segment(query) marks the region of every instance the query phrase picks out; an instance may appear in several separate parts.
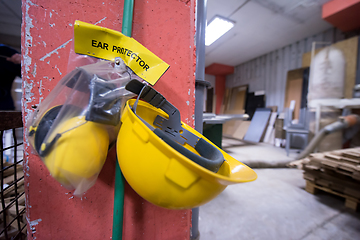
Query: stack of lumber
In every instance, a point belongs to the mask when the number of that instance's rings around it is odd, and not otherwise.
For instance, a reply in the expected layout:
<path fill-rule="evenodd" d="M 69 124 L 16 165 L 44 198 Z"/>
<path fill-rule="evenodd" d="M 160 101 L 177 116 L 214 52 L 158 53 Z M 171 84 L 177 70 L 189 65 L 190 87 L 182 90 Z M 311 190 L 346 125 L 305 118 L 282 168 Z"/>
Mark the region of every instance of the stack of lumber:
<path fill-rule="evenodd" d="M 275 134 L 275 121 L 277 117 L 277 112 L 271 112 L 272 108 L 268 108 L 264 109 L 260 109 L 263 111 L 256 111 L 252 120 L 250 121 L 246 121 L 235 119 L 228 121 L 223 124 L 223 136 L 226 137 L 241 140 L 246 140 L 252 142 L 263 142 L 267 143 L 274 144 Z M 264 114 L 257 116 L 260 112 L 264 113 L 264 110 L 267 110 L 264 117 Z"/>
<path fill-rule="evenodd" d="M 23 167 L 20 163 L 16 167 L 16 182 L 15 179 L 15 171 L 14 167 L 11 167 L 2 172 L 1 174 L 3 178 L 3 198 L 1 199 L 0 210 L 1 211 L 0 218 L 0 232 L 4 232 L 0 236 L 0 240 L 7 239 L 11 239 L 15 236 L 21 231 L 20 235 L 24 237 L 26 234 L 26 227 L 24 228 L 26 224 L 25 204 L 24 183 L 24 178 Z M 4 226 L 11 224 L 8 228 L 7 226 L 6 232 L 7 238 L 6 238 L 4 230 Z M 6 167 L 7 163 L 3 165 Z"/>
<path fill-rule="evenodd" d="M 357 210 L 360 202 L 360 147 L 358 148 L 353 148 L 328 152 L 311 154 L 310 156 L 303 161 L 304 177 L 306 181 L 306 190 L 314 195 L 319 190 L 325 191 L 338 196 L 345 198 L 345 206 Z"/>
<path fill-rule="evenodd" d="M 249 127 L 251 122 L 250 121 L 246 121 L 234 119 L 229 121 L 228 121 L 223 124 L 223 136 L 232 138 L 242 140 L 246 133 Z"/>

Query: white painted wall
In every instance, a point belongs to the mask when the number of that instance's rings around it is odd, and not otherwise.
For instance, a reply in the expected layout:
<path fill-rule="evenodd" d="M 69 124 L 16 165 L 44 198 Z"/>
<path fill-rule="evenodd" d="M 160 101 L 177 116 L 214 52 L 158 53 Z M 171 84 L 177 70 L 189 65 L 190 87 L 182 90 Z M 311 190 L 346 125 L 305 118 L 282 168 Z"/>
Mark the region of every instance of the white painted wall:
<path fill-rule="evenodd" d="M 229 88 L 249 84 L 249 92 L 261 91 L 264 90 L 266 97 L 266 106 L 278 106 L 278 110 L 282 112 L 284 103 L 286 82 L 287 72 L 294 69 L 301 68 L 302 64 L 302 57 L 304 53 L 311 51 L 312 42 L 317 41 L 324 41 L 333 43 L 344 39 L 344 35 L 338 30 L 334 28 L 328 30 L 306 38 L 281 48 L 249 61 L 236 66 L 234 74 L 227 76 L 226 84 L 226 88 Z"/>

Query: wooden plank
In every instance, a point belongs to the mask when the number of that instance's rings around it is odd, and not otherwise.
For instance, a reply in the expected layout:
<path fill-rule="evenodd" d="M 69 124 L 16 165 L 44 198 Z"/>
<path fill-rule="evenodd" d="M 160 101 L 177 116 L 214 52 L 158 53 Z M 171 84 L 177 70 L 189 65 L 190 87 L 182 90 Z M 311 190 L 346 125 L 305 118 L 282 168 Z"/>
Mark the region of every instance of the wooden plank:
<path fill-rule="evenodd" d="M 18 229 L 12 228 L 14 229 L 7 230 L 7 236 L 11 239 L 13 237 L 17 235 L 18 231 Z M 5 233 L 4 233 L 0 235 L 0 240 L 7 240 L 5 237 Z"/>
<path fill-rule="evenodd" d="M 25 194 L 23 194 L 18 200 L 18 204 L 24 206 L 25 206 Z M 25 191 L 21 191 L 21 193 L 23 192 Z"/>
<path fill-rule="evenodd" d="M 326 158 L 322 160 L 321 163 L 324 167 L 330 168 L 337 171 L 342 172 L 344 172 L 345 175 L 352 174 L 359 171 L 358 166 L 358 165 L 351 164 L 346 162 L 343 162 L 327 159 Z"/>
<path fill-rule="evenodd" d="M 8 210 L 9 214 L 13 216 L 14 217 L 16 217 L 17 216 L 16 211 L 16 206 L 15 204 L 11 206 Z M 26 207 L 24 206 L 19 205 L 18 208 L 19 213 Z"/>
<path fill-rule="evenodd" d="M 269 122 L 264 138 L 263 142 L 267 142 L 267 144 L 270 140 L 271 135 L 274 131 L 274 129 L 275 121 L 277 117 L 277 112 L 272 112 L 270 117 Z"/>
<path fill-rule="evenodd" d="M 231 88 L 232 89 L 227 89 L 228 93 L 228 97 L 227 95 L 224 102 L 224 113 L 227 114 L 242 114 L 244 111 L 247 92 L 248 85 L 242 85 L 244 86 L 239 86 Z"/>
<path fill-rule="evenodd" d="M 25 206 L 25 194 L 23 194 L 18 200 L 19 207 L 20 206 Z M 5 203 L 6 207 L 12 200 L 14 200 L 15 197 L 13 196 L 11 197 L 9 197 L 5 198 Z M 3 210 L 2 207 L 1 203 L 0 206 L 0 210 Z M 19 193 L 18 195 L 19 195 L 24 191 L 20 192 Z"/>
<path fill-rule="evenodd" d="M 243 111 L 245 108 L 246 95 L 247 91 L 246 89 L 242 90 L 238 90 L 235 95 L 233 110 Z"/>
<path fill-rule="evenodd" d="M 7 177 L 3 180 L 5 184 L 9 184 L 8 185 L 14 181 L 14 175 L 11 175 Z M 16 175 L 18 180 L 20 178 L 23 176 L 24 176 L 24 175 L 23 171 L 19 171 L 19 173 L 18 171 Z"/>
<path fill-rule="evenodd" d="M 234 133 L 233 131 L 232 137 L 233 137 L 237 139 L 243 139 L 247 131 L 248 130 L 251 123 L 251 121 L 242 121 L 241 123 L 234 128 Z"/>
<path fill-rule="evenodd" d="M 234 132 L 235 126 L 235 125 L 242 122 L 242 120 L 234 120 L 236 119 L 228 121 L 224 123 L 223 124 L 223 136 L 233 137 L 232 136 Z"/>
<path fill-rule="evenodd" d="M 15 188 L 15 185 L 12 185 L 12 186 L 4 190 L 4 196 L 5 196 L 13 192 Z M 17 182 L 17 184 L 18 188 L 24 184 L 24 178 L 20 180 Z"/>
<path fill-rule="evenodd" d="M 271 112 L 277 112 L 278 108 L 278 106 L 268 106 L 265 108 L 270 108 L 271 110 Z"/>
<path fill-rule="evenodd" d="M 315 187 L 315 184 L 311 183 L 310 181 L 306 181 L 306 185 L 305 190 L 308 192 L 312 194 L 316 194 L 317 190 Z"/>
<path fill-rule="evenodd" d="M 360 153 L 351 151 L 347 152 L 345 152 L 344 151 L 343 156 L 346 157 L 353 159 L 360 160 Z"/>
<path fill-rule="evenodd" d="M 287 75 L 286 86 L 285 95 L 284 108 L 289 108 L 290 106 L 290 102 L 294 100 L 295 101 L 294 118 L 295 119 L 299 119 L 302 95 L 303 79 L 303 73 L 304 69 L 302 67 L 301 69 L 297 69 L 295 70 L 289 71 Z"/>
<path fill-rule="evenodd" d="M 245 135 L 249 127 L 251 122 L 249 121 L 235 120 L 231 120 L 223 124 L 223 136 L 225 136 L 241 140 Z"/>
<path fill-rule="evenodd" d="M 349 152 L 351 154 L 347 154 L 347 152 L 344 152 L 344 150 L 340 151 L 336 151 L 328 153 L 325 154 L 325 157 L 331 159 L 336 160 L 340 162 L 348 162 L 349 164 L 358 165 L 360 164 L 360 159 L 357 158 Z"/>
<path fill-rule="evenodd" d="M 220 107 L 219 115 L 220 114 L 224 114 L 226 110 L 228 107 L 230 101 L 231 93 L 230 89 L 226 88 L 225 91 L 223 98 L 223 103 Z"/>
<path fill-rule="evenodd" d="M 3 177 L 7 177 L 14 174 L 14 167 L 10 167 L 10 168 L 5 170 L 2 174 L 3 174 Z M 22 171 L 23 169 L 23 165 L 21 164 L 17 164 L 16 169 L 18 171 Z M 4 167 L 6 167 L 10 165 L 11 164 L 5 163 L 4 162 Z"/>
<path fill-rule="evenodd" d="M 351 200 L 353 199 L 346 198 L 345 203 L 345 207 L 347 207 L 356 211 L 357 211 L 358 206 L 358 202 Z"/>

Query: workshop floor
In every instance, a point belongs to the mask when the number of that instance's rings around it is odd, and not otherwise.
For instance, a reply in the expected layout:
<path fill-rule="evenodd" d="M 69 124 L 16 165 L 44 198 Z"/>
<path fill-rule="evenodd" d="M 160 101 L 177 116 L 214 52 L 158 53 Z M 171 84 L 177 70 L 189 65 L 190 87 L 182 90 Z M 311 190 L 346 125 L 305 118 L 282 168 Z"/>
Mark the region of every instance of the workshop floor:
<path fill-rule="evenodd" d="M 264 143 L 252 143 L 229 138 L 223 138 L 222 143 L 222 149 L 228 153 L 233 157 L 238 160 L 246 164 L 251 167 L 259 168 L 286 167 L 286 164 L 294 160 L 299 153 L 299 150 L 289 150 L 289 156 L 287 156 L 285 148 L 276 147 L 270 144 Z"/>
<path fill-rule="evenodd" d="M 288 240 L 292 239 L 299 240 L 327 240 L 338 239 L 347 240 L 360 239 L 360 214 L 344 207 L 345 199 L 323 192 L 313 195 L 305 191 L 305 181 L 302 176 L 303 170 L 287 168 L 272 168 L 276 166 L 285 165 L 287 161 L 295 158 L 296 152 L 288 159 L 284 149 L 272 149 L 272 146 L 264 146 L 260 144 L 247 146 L 232 147 L 232 152 L 243 157 L 248 156 L 253 160 L 259 162 L 263 165 L 268 161 L 271 168 L 255 168 L 259 178 L 253 182 L 229 186 L 214 200 L 200 207 L 200 217 L 199 222 L 200 240 Z M 277 157 L 282 161 L 276 161 Z"/>

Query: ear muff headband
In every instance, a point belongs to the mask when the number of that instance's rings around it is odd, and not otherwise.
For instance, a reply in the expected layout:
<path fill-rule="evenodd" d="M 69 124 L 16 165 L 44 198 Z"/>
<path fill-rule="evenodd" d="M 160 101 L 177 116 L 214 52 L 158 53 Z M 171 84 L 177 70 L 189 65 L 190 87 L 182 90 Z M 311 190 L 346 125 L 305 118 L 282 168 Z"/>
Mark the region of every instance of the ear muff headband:
<path fill-rule="evenodd" d="M 143 122 L 160 138 L 166 143 L 184 156 L 203 167 L 211 171 L 216 172 L 218 171 L 224 160 L 222 153 L 213 145 L 202 138 L 200 138 L 181 127 L 180 114 L 178 110 L 159 93 L 151 87 L 144 84 L 136 80 L 132 80 L 126 85 L 126 89 L 138 95 L 138 97 L 132 108 L 136 116 Z M 162 109 L 170 116 L 167 120 L 157 115 L 153 125 L 163 127 L 162 129 L 153 127 L 136 114 L 137 101 L 141 98 L 155 107 Z M 182 146 L 180 141 L 185 141 L 194 147 L 196 151 L 200 154 L 200 156 L 194 153 Z"/>
<path fill-rule="evenodd" d="M 61 137 L 60 133 L 55 136 L 53 140 L 45 145 L 45 149 L 42 149 L 43 144 L 44 140 L 52 126 L 55 120 L 63 106 L 64 105 L 58 105 L 48 110 L 41 119 L 38 125 L 35 130 L 30 131 L 29 136 L 32 136 L 34 133 L 34 144 L 35 149 L 39 154 L 42 157 L 46 156 L 56 141 Z M 64 111 L 68 111 L 72 112 L 76 115 L 81 112 L 81 108 L 78 107 L 73 105 L 66 105 Z"/>
<path fill-rule="evenodd" d="M 194 162 L 211 171 L 217 172 L 224 160 L 222 153 L 219 150 L 202 138 L 201 137 L 195 146 L 195 150 L 200 154 L 200 156 L 190 151 L 184 147 L 173 140 L 169 136 L 159 129 L 155 129 L 153 132 L 160 138 L 170 146 L 177 151 Z"/>
<path fill-rule="evenodd" d="M 60 105 L 50 109 L 49 111 L 45 113 L 43 117 L 41 119 L 37 127 L 35 132 L 30 132 L 30 135 L 35 134 L 34 139 L 35 150 L 39 153 L 40 151 L 41 145 L 43 142 L 47 134 L 58 114 L 61 109 L 62 105 Z"/>

